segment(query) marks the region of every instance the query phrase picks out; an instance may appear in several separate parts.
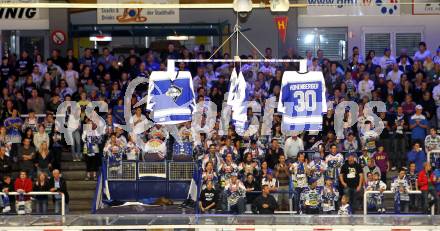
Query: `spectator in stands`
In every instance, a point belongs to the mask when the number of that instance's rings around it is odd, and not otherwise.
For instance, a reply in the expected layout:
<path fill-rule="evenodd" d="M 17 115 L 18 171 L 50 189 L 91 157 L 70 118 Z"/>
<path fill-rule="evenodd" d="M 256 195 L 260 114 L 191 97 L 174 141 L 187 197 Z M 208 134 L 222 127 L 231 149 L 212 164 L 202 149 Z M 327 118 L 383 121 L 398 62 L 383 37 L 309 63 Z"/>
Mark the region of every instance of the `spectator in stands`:
<path fill-rule="evenodd" d="M 217 192 L 214 188 L 213 186 L 213 182 L 209 179 L 206 183 L 206 188 L 201 191 L 200 196 L 199 207 L 202 213 L 215 213 L 215 209 L 218 199 Z"/>
<path fill-rule="evenodd" d="M 297 133 L 293 133 L 291 137 L 287 138 L 285 142 L 285 147 L 284 149 L 286 157 L 293 162 L 296 161 L 297 155 L 299 151 L 304 150 L 304 146 L 303 141 L 298 135 Z"/>
<path fill-rule="evenodd" d="M 359 159 L 358 162 L 361 166 L 363 168 L 367 166 L 368 164 L 368 162 L 371 158 L 371 156 L 369 152 L 368 153 L 368 148 L 364 147 L 362 150 L 362 155 L 357 159 Z"/>
<path fill-rule="evenodd" d="M 243 184 L 238 178 L 238 174 L 236 173 L 232 173 L 230 178 L 227 182 L 224 189 L 224 193 L 222 207 L 223 205 L 223 211 L 232 213 L 236 213 L 241 214 L 245 212 L 245 204 L 246 189 Z"/>
<path fill-rule="evenodd" d="M 4 120 L 3 124 L 7 129 L 7 133 L 10 138 L 11 143 L 14 144 L 19 144 L 21 141 L 21 135 L 20 131 L 23 124 L 23 123 L 22 119 L 18 116 L 18 110 L 14 108 L 12 110 L 12 114 Z"/>
<path fill-rule="evenodd" d="M 257 175 L 259 170 L 259 166 L 257 161 L 252 158 L 252 153 L 250 152 L 245 152 L 243 159 L 243 160 L 244 161 L 239 164 L 238 169 L 240 173 L 241 176 L 245 177 L 249 174 Z"/>
<path fill-rule="evenodd" d="M 381 67 L 385 72 L 386 73 L 390 72 L 389 71 L 392 67 L 395 62 L 396 64 L 396 60 L 395 57 L 391 55 L 391 50 L 388 48 L 387 47 L 384 51 L 384 56 L 380 59 L 379 64 Z"/>
<path fill-rule="evenodd" d="M 83 131 L 82 136 L 82 140 L 84 144 L 84 154 L 86 165 L 86 175 L 85 180 L 87 181 L 91 179 L 97 180 L 97 173 L 100 160 L 99 151 L 99 145 L 101 142 L 101 137 L 97 130 L 99 128 L 93 130 L 94 125 L 96 127 L 98 126 L 89 119 L 87 119 L 86 125 L 90 126 L 88 131 Z"/>
<path fill-rule="evenodd" d="M 271 192 L 275 192 L 278 191 L 279 187 L 279 182 L 275 177 L 274 179 L 273 173 L 272 171 L 268 171 L 265 178 L 262 179 L 261 185 L 268 185 Z"/>
<path fill-rule="evenodd" d="M 34 177 L 34 159 L 36 155 L 36 153 L 35 148 L 31 146 L 31 140 L 28 138 L 24 138 L 21 147 L 20 145 L 17 152 L 18 154 L 19 165 L 21 169 L 22 170 L 29 173 L 29 177 L 32 178 Z"/>
<path fill-rule="evenodd" d="M 418 174 L 422 169 L 423 171 L 423 163 L 427 162 L 426 161 L 426 155 L 422 149 L 421 148 L 419 143 L 417 142 L 413 144 L 413 148 L 409 153 L 408 151 L 407 157 L 408 165 L 412 162 L 416 163 L 415 164 L 415 170 Z"/>
<path fill-rule="evenodd" d="M 417 105 L 415 115 L 411 116 L 410 123 L 411 135 L 411 139 L 413 143 L 415 142 L 419 142 L 424 140 L 426 136 L 426 130 L 428 127 L 428 122 L 425 117 L 422 113 L 423 108 L 421 105 Z"/>
<path fill-rule="evenodd" d="M 369 173 L 373 174 L 378 173 L 381 179 L 381 173 L 380 168 L 376 166 L 374 158 L 369 158 L 366 166 L 364 168 L 363 166 L 364 179 L 367 179 L 368 172 Z"/>
<path fill-rule="evenodd" d="M 267 185 L 263 185 L 262 188 L 262 194 L 257 197 L 254 201 L 252 205 L 252 212 L 255 214 L 274 214 L 274 212 L 277 208 L 278 206 L 275 198 L 271 195 L 270 194 L 270 187 Z"/>
<path fill-rule="evenodd" d="M 437 130 L 433 127 L 432 126 L 429 130 L 429 135 L 426 136 L 424 144 L 426 153 L 427 153 L 434 150 L 439 150 L 440 148 L 440 137 L 437 133 Z"/>
<path fill-rule="evenodd" d="M 352 215 L 353 213 L 352 209 L 349 203 L 350 202 L 350 198 L 346 195 L 343 195 L 341 199 L 341 204 L 338 211 L 338 215 Z"/>
<path fill-rule="evenodd" d="M 387 73 L 386 80 L 391 80 L 394 84 L 399 85 L 401 82 L 401 77 L 403 73 L 399 68 L 399 66 L 396 62 L 394 65 L 393 63 L 393 67 L 391 71 Z"/>
<path fill-rule="evenodd" d="M 419 188 L 422 192 L 422 200 L 424 212 L 427 214 L 429 214 L 432 205 L 435 205 L 435 209 L 437 210 L 436 214 L 438 214 L 439 206 L 439 197 L 435 188 L 436 179 L 432 171 L 431 165 L 429 163 L 425 162 L 422 164 L 424 165 L 423 170 L 420 171 L 418 175 L 418 184 Z M 428 195 L 430 195 L 432 199 L 433 200 L 429 199 Z"/>
<path fill-rule="evenodd" d="M 27 109 L 30 110 L 31 110 L 38 114 L 44 114 L 45 112 L 45 103 L 42 97 L 38 96 L 38 93 L 37 89 L 32 89 L 31 94 L 31 98 L 27 99 Z"/>
<path fill-rule="evenodd" d="M 52 141 L 52 146 L 50 150 L 51 154 L 53 158 L 53 162 L 52 167 L 55 169 L 61 169 L 61 157 L 63 145 L 61 140 L 62 138 L 61 134 L 58 129 L 58 125 L 56 124 L 53 125 L 54 129 L 52 133 L 50 133 L 50 134 Z"/>
<path fill-rule="evenodd" d="M 25 196 L 22 194 L 31 192 L 33 189 L 32 185 L 32 181 L 31 179 L 27 177 L 27 175 L 26 171 L 20 171 L 19 176 L 20 177 L 15 180 L 14 186 L 14 190 L 20 194 L 17 198 L 16 208 L 18 214 L 25 214 L 23 213 L 30 214 L 32 211 L 32 204 L 31 197 L 29 196 Z"/>
<path fill-rule="evenodd" d="M 302 192 L 308 185 L 308 180 L 307 176 L 309 175 L 309 170 L 305 157 L 305 153 L 301 151 L 301 152 L 298 153 L 298 157 L 297 161 L 292 164 L 291 163 L 290 170 L 292 177 L 293 185 L 295 190 L 294 193 L 294 207 L 295 211 L 300 211 L 300 196 Z"/>
<path fill-rule="evenodd" d="M 11 174 L 12 172 L 12 161 L 9 156 L 6 155 L 6 147 L 4 146 L 0 146 L 0 176 L 2 180 L 3 178 L 3 177 Z"/>
<path fill-rule="evenodd" d="M 65 180 L 61 175 L 60 171 L 58 169 L 54 169 L 52 172 L 52 176 L 49 181 L 50 191 L 53 192 L 57 192 L 63 194 L 64 194 L 65 200 L 65 208 L 66 214 L 69 209 L 68 205 L 69 201 L 69 194 L 67 189 L 67 185 Z M 61 211 L 61 199 L 62 199 L 61 195 L 55 195 L 54 197 L 53 195 L 54 207 L 54 212 L 58 215 Z"/>
<path fill-rule="evenodd" d="M 15 210 L 15 196 L 9 195 L 7 194 L 10 192 L 15 192 L 14 185 L 10 176 L 8 175 L 4 175 L 2 181 L 2 185 L 1 183 L 2 188 L 1 192 L 5 193 L 7 195 L 2 196 L 1 198 L 3 202 L 3 207 L 4 205 L 2 212 L 5 213 L 14 212 Z"/>
<path fill-rule="evenodd" d="M 408 127 L 408 124 L 403 113 L 403 109 L 401 106 L 397 107 L 397 112 L 394 120 L 393 127 L 394 134 L 393 139 L 393 150 L 391 153 L 393 154 L 390 159 L 391 159 L 393 167 L 399 168 L 405 166 L 406 166 L 405 160 L 405 156 L 407 143 L 406 136 L 404 133 L 406 127 Z"/>
<path fill-rule="evenodd" d="M 414 61 L 418 61 L 423 63 L 424 62 L 426 58 L 431 57 L 431 53 L 427 48 L 426 43 L 422 41 L 422 42 L 419 43 L 419 48 L 417 52 L 415 53 L 414 57 Z"/>
<path fill-rule="evenodd" d="M 266 152 L 265 157 L 265 161 L 266 161 L 269 168 L 274 169 L 275 166 L 278 162 L 280 156 L 283 155 L 283 150 L 280 146 L 278 140 L 279 139 L 273 139 L 272 138 L 270 147 Z"/>
<path fill-rule="evenodd" d="M 37 179 L 34 184 L 33 189 L 33 191 L 38 192 L 49 192 L 49 190 L 50 190 L 47 176 L 45 172 L 39 172 Z M 47 214 L 48 208 L 48 196 L 46 195 L 37 195 L 36 197 L 35 195 L 36 203 L 36 213 L 39 214 Z"/>
<path fill-rule="evenodd" d="M 391 189 L 395 194 L 395 212 L 399 214 L 402 210 L 405 214 L 409 212 L 409 210 L 410 194 L 409 196 L 410 186 L 408 180 L 406 176 L 406 171 L 404 168 L 400 168 L 402 169 L 399 169 L 399 175 L 393 179 L 392 183 L 391 184 Z"/>
<path fill-rule="evenodd" d="M 53 159 L 48 147 L 48 145 L 46 142 L 42 142 L 44 143 L 41 143 L 40 147 L 35 156 L 35 160 L 34 160 L 37 173 L 43 172 L 44 173 L 45 173 L 47 177 L 50 173 L 51 168 L 52 170 L 52 165 Z"/>
<path fill-rule="evenodd" d="M 386 183 L 387 181 L 387 173 L 390 169 L 390 162 L 388 156 L 388 155 L 384 150 L 384 146 L 379 144 L 378 149 L 375 153 L 373 153 L 372 159 L 374 159 L 375 164 L 379 167 L 380 171 L 380 180 Z"/>
<path fill-rule="evenodd" d="M 358 146 L 358 142 L 355 138 L 354 134 L 350 132 L 348 135 L 347 139 L 345 139 L 343 143 L 344 147 L 344 151 L 348 152 L 349 153 L 357 152 L 359 148 Z"/>
<path fill-rule="evenodd" d="M 344 195 L 347 195 L 350 199 L 350 203 L 353 207 L 353 211 L 356 211 L 358 203 L 358 200 L 361 195 L 362 191 L 362 187 L 364 179 L 363 171 L 359 164 L 355 162 L 355 157 L 352 153 L 348 158 L 348 159 L 341 168 L 341 172 L 339 176 L 340 183 L 344 189 Z"/>
<path fill-rule="evenodd" d="M 46 132 L 45 126 L 43 124 L 39 124 L 38 127 L 38 132 L 34 133 L 33 140 L 34 147 L 35 147 L 37 151 L 38 151 L 42 143 L 45 142 L 47 145 L 48 147 L 50 144 L 50 140 L 48 135 Z"/>

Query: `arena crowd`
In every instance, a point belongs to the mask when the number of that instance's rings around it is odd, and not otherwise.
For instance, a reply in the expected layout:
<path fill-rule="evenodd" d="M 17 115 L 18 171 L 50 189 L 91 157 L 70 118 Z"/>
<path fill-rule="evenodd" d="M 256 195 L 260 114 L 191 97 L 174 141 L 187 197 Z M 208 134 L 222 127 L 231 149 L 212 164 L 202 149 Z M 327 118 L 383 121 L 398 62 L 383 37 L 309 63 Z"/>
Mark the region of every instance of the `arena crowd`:
<path fill-rule="evenodd" d="M 307 59 L 308 71 L 322 71 L 326 84 L 328 111 L 323 117 L 323 128 L 321 132 L 299 132 L 286 134 L 281 131 L 281 114 L 274 113 L 271 135 L 252 134 L 243 136 L 237 135 L 232 124 L 226 134 L 219 135 L 219 120 L 233 67 L 239 69 L 245 76 L 250 99 L 257 102 L 263 109 L 267 99 L 279 97 L 283 71 L 298 70 L 298 63 L 246 63 L 247 58 L 259 58 L 256 52 L 241 56 L 242 63 L 178 63 L 175 69 L 191 71 L 193 78 L 193 84 L 197 102 L 211 101 L 219 107 L 214 129 L 200 134 L 200 142 L 194 142 L 191 122 L 179 125 L 179 133 L 193 152 L 187 158 L 201 162 L 203 172 L 203 185 L 198 206 L 202 212 L 243 213 L 247 210 L 256 213 L 270 213 L 292 209 L 306 214 L 356 214 L 362 206 L 363 191 L 369 190 L 381 192 L 368 197 L 368 210 L 381 213 L 386 212 L 382 192 L 389 189 L 395 192 L 396 212 L 419 212 L 430 213 L 430 205 L 435 204 L 435 210 L 439 210 L 440 166 L 437 156 L 427 159 L 427 152 L 440 149 L 440 136 L 436 134 L 440 121 L 440 47 L 432 53 L 426 43 L 420 42 L 417 53 L 410 55 L 403 49 L 398 57 L 392 56 L 389 48 L 378 54 L 370 50 L 364 58 L 357 47 L 353 48 L 351 57 L 342 63 L 327 59 L 322 50 L 297 54 L 293 48 L 286 51 L 285 59 Z M 3 192 L 58 191 L 67 193 L 65 183 L 60 176 L 62 152 L 70 152 L 74 161 L 84 161 L 87 167 L 86 180 L 95 180 L 103 159 L 157 161 L 163 158 L 178 159 L 182 154 L 166 128 L 160 125 L 156 125 L 139 135 L 146 144 L 153 141 L 166 148 L 149 153 L 139 148 L 134 138 L 128 134 L 119 126 L 125 124 L 123 96 L 131 79 L 148 78 L 152 71 L 166 70 L 167 59 L 209 58 L 211 52 L 201 45 L 192 50 L 169 43 L 166 51 L 148 50 L 141 55 L 133 48 L 128 56 L 116 57 L 108 47 L 97 50 L 86 48 L 78 58 L 70 48 L 65 54 L 53 49 L 50 57 L 43 57 L 38 50 L 24 51 L 20 55 L 9 54 L 3 58 L 0 68 L 0 111 L 0 176 L 3 180 Z M 68 146 L 55 119 L 58 106 L 65 101 L 75 101 L 81 107 L 79 128 L 72 133 L 73 144 Z M 109 113 L 98 113 L 105 121 L 105 135 L 97 136 L 82 131 L 83 125 L 102 126 L 93 123 L 85 114 L 85 107 L 92 101 L 105 101 L 109 106 Z M 346 110 L 343 120 L 343 138 L 336 136 L 335 125 L 335 106 L 344 101 L 355 101 L 359 107 L 358 119 Z M 384 123 L 384 130 L 380 134 L 376 132 L 374 118 L 364 115 L 364 105 L 371 101 L 381 101 L 386 103 L 386 112 L 375 112 Z M 8 212 L 15 202 L 26 201 L 29 214 L 31 197 L 3 197 L 4 211 Z M 147 120 L 150 114 L 144 107 L 132 108 L 134 124 Z M 262 123 L 263 115 L 254 105 L 247 110 L 248 121 Z M 148 85 L 137 87 L 130 104 L 134 105 L 147 94 Z M 38 213 L 47 212 L 48 196 L 34 198 L 38 205 Z M 232 56 L 227 53 L 217 53 L 214 58 L 227 59 Z M 265 48 L 265 56 L 269 59 L 273 57 L 271 48 Z M 409 193 L 414 190 L 421 190 L 421 197 Z"/>

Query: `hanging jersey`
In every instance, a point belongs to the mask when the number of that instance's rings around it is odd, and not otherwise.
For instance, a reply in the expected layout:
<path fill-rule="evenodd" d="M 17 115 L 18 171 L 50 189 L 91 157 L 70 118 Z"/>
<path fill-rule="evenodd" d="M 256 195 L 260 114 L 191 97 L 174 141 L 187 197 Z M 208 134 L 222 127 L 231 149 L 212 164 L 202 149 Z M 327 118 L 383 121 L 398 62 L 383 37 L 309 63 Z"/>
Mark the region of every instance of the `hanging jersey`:
<path fill-rule="evenodd" d="M 249 125 L 247 118 L 247 110 L 246 97 L 247 93 L 246 89 L 247 85 L 242 72 L 240 72 L 237 77 L 237 73 L 234 69 L 231 75 L 230 82 L 230 86 L 228 95 L 227 104 L 232 107 L 232 120 L 234 125 L 236 129 L 240 133 L 247 129 Z"/>
<path fill-rule="evenodd" d="M 322 72 L 310 72 L 303 74 L 293 71 L 286 71 L 283 76 L 280 96 L 278 106 L 278 111 L 283 113 L 282 126 L 283 124 L 283 130 L 292 131 L 318 131 L 322 130 L 322 114 L 327 111 L 326 97 L 325 92 L 325 82 Z"/>
<path fill-rule="evenodd" d="M 163 71 L 154 71 L 150 76 L 147 101 L 147 110 L 153 111 L 153 120 L 159 124 L 178 124 L 183 122 L 190 121 L 196 105 L 191 75 L 190 71 L 181 71 L 173 74 Z"/>

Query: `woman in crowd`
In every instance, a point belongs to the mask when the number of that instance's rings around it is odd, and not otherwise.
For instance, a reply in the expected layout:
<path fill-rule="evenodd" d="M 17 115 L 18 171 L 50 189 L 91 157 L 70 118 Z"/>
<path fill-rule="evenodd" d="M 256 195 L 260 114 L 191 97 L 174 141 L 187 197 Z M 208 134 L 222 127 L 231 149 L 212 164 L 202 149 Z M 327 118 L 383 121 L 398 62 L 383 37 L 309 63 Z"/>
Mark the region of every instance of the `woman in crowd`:
<path fill-rule="evenodd" d="M 50 189 L 48 181 L 48 178 L 45 172 L 38 172 L 38 177 L 34 184 L 33 189 L 33 191 L 38 192 L 48 192 Z M 48 208 L 48 196 L 46 195 L 37 195 L 36 197 L 35 195 L 36 203 L 36 213 L 39 214 L 47 214 Z"/>

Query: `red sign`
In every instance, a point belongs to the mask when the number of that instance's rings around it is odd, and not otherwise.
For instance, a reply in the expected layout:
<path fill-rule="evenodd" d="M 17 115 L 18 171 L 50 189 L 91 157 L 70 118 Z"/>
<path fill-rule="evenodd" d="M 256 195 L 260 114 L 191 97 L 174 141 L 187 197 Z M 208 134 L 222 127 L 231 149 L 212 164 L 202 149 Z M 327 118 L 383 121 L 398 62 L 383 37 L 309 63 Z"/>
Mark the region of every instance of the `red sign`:
<path fill-rule="evenodd" d="M 288 18 L 287 16 L 278 16 L 274 18 L 276 25 L 279 32 L 280 37 L 283 43 L 285 43 L 286 39 L 287 30 Z"/>
<path fill-rule="evenodd" d="M 66 35 L 65 32 L 64 32 L 60 30 L 56 30 L 52 32 L 51 37 L 53 43 L 57 45 L 61 45 L 65 43 L 66 39 Z"/>

